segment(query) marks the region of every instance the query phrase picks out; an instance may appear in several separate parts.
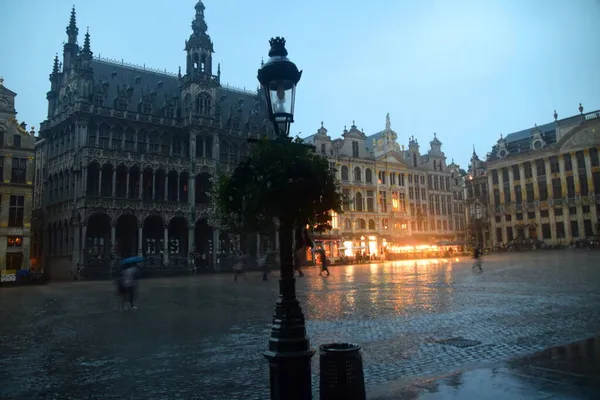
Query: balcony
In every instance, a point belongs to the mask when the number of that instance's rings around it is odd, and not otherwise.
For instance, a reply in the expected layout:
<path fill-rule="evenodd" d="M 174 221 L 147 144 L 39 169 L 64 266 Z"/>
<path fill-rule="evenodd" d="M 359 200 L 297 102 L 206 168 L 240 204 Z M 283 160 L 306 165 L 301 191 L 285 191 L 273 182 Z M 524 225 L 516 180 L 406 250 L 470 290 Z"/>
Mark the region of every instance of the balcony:
<path fill-rule="evenodd" d="M 84 207 L 106 209 L 128 209 L 136 211 L 139 211 L 151 209 L 159 211 L 172 212 L 179 212 L 188 213 L 191 211 L 191 207 L 190 203 L 186 202 L 163 201 L 157 200 L 128 199 L 114 198 L 99 198 L 87 197 L 79 200 L 78 207 Z M 198 211 L 199 205 L 196 205 Z"/>

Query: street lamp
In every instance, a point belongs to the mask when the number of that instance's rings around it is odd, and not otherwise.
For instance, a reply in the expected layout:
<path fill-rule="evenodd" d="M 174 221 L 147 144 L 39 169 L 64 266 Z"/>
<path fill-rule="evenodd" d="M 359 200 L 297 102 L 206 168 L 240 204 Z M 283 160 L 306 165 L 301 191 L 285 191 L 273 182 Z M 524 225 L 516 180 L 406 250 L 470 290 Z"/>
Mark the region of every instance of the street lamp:
<path fill-rule="evenodd" d="M 311 371 L 311 358 L 315 352 L 310 346 L 305 327 L 305 319 L 296 294 L 292 252 L 293 243 L 292 236 L 294 228 L 288 221 L 281 219 L 278 233 L 280 248 L 280 264 L 279 297 L 276 303 L 268 349 L 264 354 L 269 362 L 271 400 L 307 400 L 312 398 Z M 258 79 L 264 90 L 269 112 L 270 119 L 274 126 L 278 138 L 288 137 L 293 116 L 296 84 L 300 81 L 301 73 L 293 62 L 288 59 L 284 38 L 277 37 L 270 40 L 269 60 L 258 71 Z"/>
<path fill-rule="evenodd" d="M 285 47 L 286 40 L 281 37 L 275 37 L 269 41 L 271 48 L 268 54 L 270 58 L 258 71 L 258 79 L 265 93 L 270 119 L 273 122 L 277 135 L 285 136 L 289 135 L 290 124 L 294 122 L 293 118 L 296 86 L 302 76 L 302 71 L 299 71 L 296 65 L 287 58 L 288 53 Z"/>

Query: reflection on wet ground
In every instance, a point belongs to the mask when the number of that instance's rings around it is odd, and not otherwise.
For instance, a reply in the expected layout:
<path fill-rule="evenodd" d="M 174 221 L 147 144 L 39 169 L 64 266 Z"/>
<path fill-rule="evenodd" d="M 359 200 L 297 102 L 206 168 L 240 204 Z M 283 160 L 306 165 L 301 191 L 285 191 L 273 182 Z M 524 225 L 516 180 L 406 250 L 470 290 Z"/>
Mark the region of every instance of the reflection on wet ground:
<path fill-rule="evenodd" d="M 264 283 L 257 272 L 235 282 L 231 274 L 209 275 L 186 278 L 142 280 L 138 312 L 118 312 L 113 282 L 81 282 L 32 287 L 0 289 L 0 399 L 168 399 L 172 398 L 230 400 L 268 399 L 268 368 L 262 353 L 266 348 L 278 286 L 275 273 Z M 412 380 L 432 378 L 458 371 L 466 371 L 461 378 L 468 385 L 475 381 L 465 378 L 481 365 L 492 365 L 548 348 L 594 336 L 600 333 L 600 252 L 563 251 L 486 256 L 483 273 L 471 271 L 472 259 L 448 260 L 425 260 L 331 268 L 331 277 L 320 277 L 317 269 L 307 268 L 305 277 L 297 280 L 298 295 L 307 319 L 307 330 L 313 347 L 332 342 L 354 342 L 362 346 L 365 381 L 370 398 L 391 392 L 391 387 L 403 387 Z M 318 393 L 318 357 L 313 357 L 314 391 Z M 512 379 L 527 374 L 508 365 Z"/>
<path fill-rule="evenodd" d="M 563 346 L 559 346 L 540 352 L 528 357 L 520 358 L 498 365 L 461 372 L 439 378 L 417 381 L 390 394 L 377 397 L 373 400 L 403 399 L 411 400 L 458 399 L 487 399 L 510 400 L 517 399 L 540 400 L 600 399 L 600 336 Z"/>

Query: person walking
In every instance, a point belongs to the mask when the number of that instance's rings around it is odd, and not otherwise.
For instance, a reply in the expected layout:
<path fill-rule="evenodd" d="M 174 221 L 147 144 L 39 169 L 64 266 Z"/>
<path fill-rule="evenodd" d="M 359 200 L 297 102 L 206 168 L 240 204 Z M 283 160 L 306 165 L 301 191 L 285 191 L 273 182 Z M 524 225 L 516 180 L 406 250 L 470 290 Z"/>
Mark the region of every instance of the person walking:
<path fill-rule="evenodd" d="M 477 246 L 474 250 L 474 254 L 473 256 L 475 261 L 473 266 L 472 269 L 478 268 L 480 272 L 481 270 L 482 272 L 482 250 L 478 247 Z"/>
<path fill-rule="evenodd" d="M 317 250 L 320 255 L 321 261 L 321 275 L 323 275 L 323 273 L 326 273 L 326 276 L 329 277 L 330 273 L 328 269 L 328 262 L 326 254 L 324 249 L 321 248 Z"/>
<path fill-rule="evenodd" d="M 134 303 L 135 303 L 135 299 L 137 283 L 137 279 L 139 270 L 135 264 L 128 264 L 123 266 L 123 267 L 119 284 L 119 289 L 121 296 L 121 310 L 124 310 L 126 302 L 130 303 L 129 304 L 131 310 L 137 310 L 137 308 Z"/>
<path fill-rule="evenodd" d="M 247 278 L 243 271 L 244 269 L 244 262 L 241 251 L 240 253 L 239 251 L 238 254 L 234 263 L 233 270 L 234 268 L 234 281 L 237 281 L 237 278 L 242 274 L 247 281 Z"/>

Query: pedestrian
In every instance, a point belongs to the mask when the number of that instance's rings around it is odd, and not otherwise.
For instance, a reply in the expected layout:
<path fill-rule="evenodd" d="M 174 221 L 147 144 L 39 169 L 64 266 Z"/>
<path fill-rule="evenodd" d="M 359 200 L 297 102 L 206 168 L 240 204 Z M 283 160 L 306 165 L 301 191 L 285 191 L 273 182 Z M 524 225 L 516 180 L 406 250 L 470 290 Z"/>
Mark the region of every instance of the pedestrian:
<path fill-rule="evenodd" d="M 130 303 L 129 304 L 131 310 L 138 310 L 134 303 L 135 301 L 136 290 L 138 273 L 139 271 L 135 264 L 128 264 L 123 267 L 119 281 L 119 291 L 121 295 L 121 309 L 124 310 L 126 302 Z"/>
<path fill-rule="evenodd" d="M 298 277 L 302 277 L 305 275 L 304 274 L 301 268 L 302 264 L 303 264 L 305 252 L 306 251 L 303 247 L 296 249 L 294 253 L 294 268 L 298 273 Z"/>
<path fill-rule="evenodd" d="M 267 255 L 264 255 L 259 257 L 257 261 L 259 266 L 262 270 L 262 280 L 264 281 L 268 281 L 268 277 L 269 271 L 267 260 Z"/>
<path fill-rule="evenodd" d="M 330 273 L 328 269 L 328 263 L 326 254 L 324 249 L 318 249 L 321 259 L 321 274 L 322 276 L 324 272 L 325 273 L 328 278 L 330 275 Z"/>
<path fill-rule="evenodd" d="M 477 268 L 476 267 L 480 270 L 478 271 L 482 271 L 482 250 L 478 247 L 477 246 L 474 250 L 474 254 L 473 256 L 475 260 L 474 264 L 472 268 L 473 269 Z"/>
<path fill-rule="evenodd" d="M 244 263 L 241 252 L 239 252 L 234 263 L 233 270 L 234 268 L 234 281 L 237 281 L 237 279 L 239 275 L 243 275 L 246 280 L 248 280 L 246 276 L 243 272 L 244 267 Z"/>

